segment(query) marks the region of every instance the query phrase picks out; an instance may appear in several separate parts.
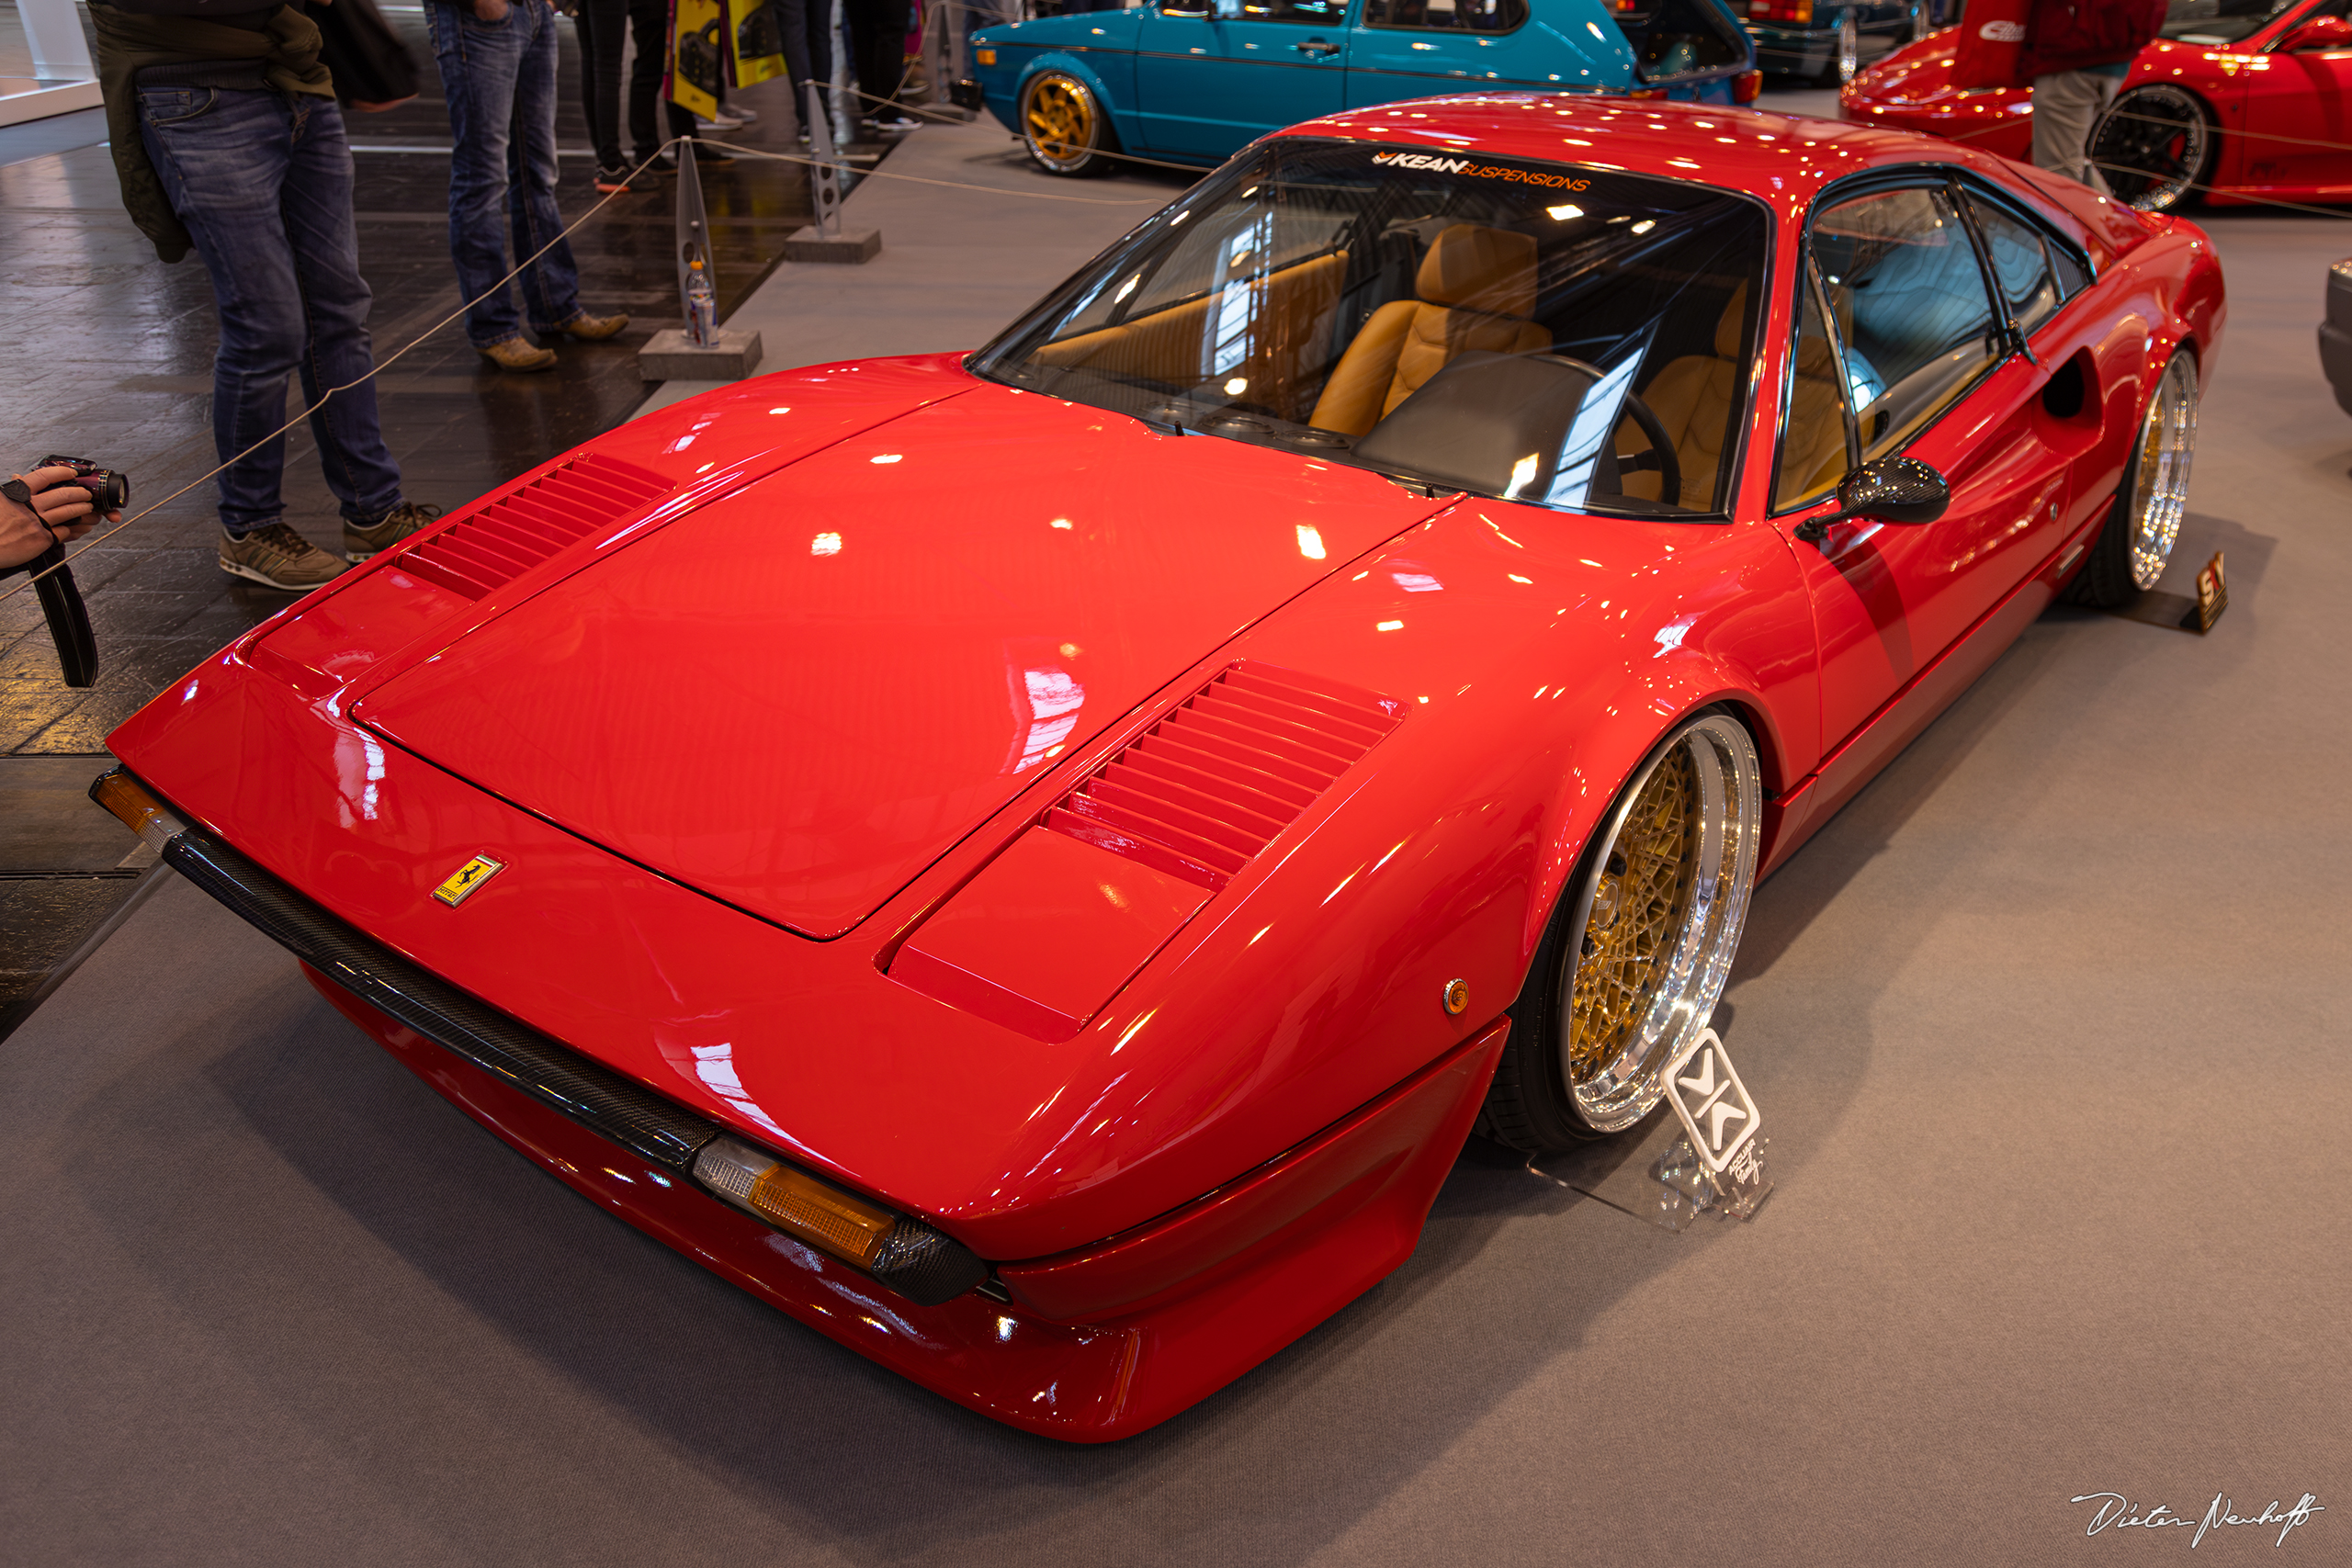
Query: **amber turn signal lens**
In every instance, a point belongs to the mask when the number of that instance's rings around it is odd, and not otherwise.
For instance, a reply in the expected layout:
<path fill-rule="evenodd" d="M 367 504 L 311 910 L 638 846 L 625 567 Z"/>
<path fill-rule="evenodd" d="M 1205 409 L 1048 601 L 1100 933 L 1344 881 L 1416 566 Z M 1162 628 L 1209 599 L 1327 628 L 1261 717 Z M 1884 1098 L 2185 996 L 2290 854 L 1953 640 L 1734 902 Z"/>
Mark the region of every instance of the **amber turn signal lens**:
<path fill-rule="evenodd" d="M 876 1253 L 896 1221 L 896 1216 L 828 1188 L 812 1178 L 779 1164 L 757 1179 L 750 1197 L 750 1207 L 775 1224 L 849 1262 L 870 1269 Z"/>
<path fill-rule="evenodd" d="M 748 1145 L 722 1137 L 707 1145 L 695 1160 L 695 1174 L 707 1187 L 775 1227 L 831 1255 L 863 1269 L 872 1269 L 876 1254 L 899 1220 L 895 1213 L 775 1160 Z"/>
<path fill-rule="evenodd" d="M 148 845 L 160 853 L 170 841 L 183 832 L 186 827 L 126 771 L 119 768 L 101 775 L 91 787 L 91 798 L 130 827 Z"/>
<path fill-rule="evenodd" d="M 992 49 L 982 49 L 975 51 L 975 60 L 978 64 L 983 66 L 993 66 L 996 62 L 996 51 Z"/>
<path fill-rule="evenodd" d="M 1733 100 L 1736 104 L 1755 103 L 1760 94 L 1764 75 L 1760 70 L 1752 70 L 1735 76 L 1732 81 Z"/>

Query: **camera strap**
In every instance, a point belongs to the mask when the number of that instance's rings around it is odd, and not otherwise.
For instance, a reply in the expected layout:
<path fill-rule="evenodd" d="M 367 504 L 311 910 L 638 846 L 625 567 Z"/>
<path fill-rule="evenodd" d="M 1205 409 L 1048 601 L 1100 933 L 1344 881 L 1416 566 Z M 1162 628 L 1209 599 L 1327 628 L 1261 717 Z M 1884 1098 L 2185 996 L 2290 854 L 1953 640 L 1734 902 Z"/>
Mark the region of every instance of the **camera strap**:
<path fill-rule="evenodd" d="M 63 544 L 54 542 L 42 555 L 16 568 L 0 570 L 0 579 L 17 572 L 45 573 L 34 582 L 57 651 L 64 683 L 71 688 L 87 688 L 94 683 L 98 669 L 97 650 L 86 610 L 66 559 Z"/>

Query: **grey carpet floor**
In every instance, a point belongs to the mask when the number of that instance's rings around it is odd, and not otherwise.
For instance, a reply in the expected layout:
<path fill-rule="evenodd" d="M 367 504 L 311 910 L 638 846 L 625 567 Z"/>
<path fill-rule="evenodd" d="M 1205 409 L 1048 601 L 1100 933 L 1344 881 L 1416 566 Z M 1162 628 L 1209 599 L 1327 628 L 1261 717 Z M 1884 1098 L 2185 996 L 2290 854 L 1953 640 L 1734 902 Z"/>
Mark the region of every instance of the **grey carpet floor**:
<path fill-rule="evenodd" d="M 2055 610 L 1758 897 L 1724 1025 L 1770 1121 L 1778 1191 L 1754 1224 L 1668 1234 L 1527 1174 L 1480 1145 L 1464 1154 L 1408 1267 L 1308 1338 L 1193 1412 L 1123 1446 L 1074 1450 L 1002 1430 L 839 1350 L 570 1195 L 413 1080 L 318 1000 L 279 953 L 181 883 L 166 886 L 0 1051 L 0 1553 L 23 1563 L 650 1564 L 1771 1564 L 2146 1562 L 2188 1553 L 2189 1530 L 2086 1532 L 2094 1492 L 2198 1516 L 2222 1493 L 2245 1515 L 2311 1492 L 2324 1509 L 2277 1548 L 2275 1529 L 2223 1528 L 2193 1560 L 2352 1562 L 2352 1249 L 2346 1247 L 2347 744 L 2352 424 L 2329 403 L 2312 346 L 2324 264 L 2352 244 L 2343 223 L 2218 214 L 2233 320 L 2204 424 L 2185 561 L 2227 549 L 2234 604 L 2211 638 Z"/>

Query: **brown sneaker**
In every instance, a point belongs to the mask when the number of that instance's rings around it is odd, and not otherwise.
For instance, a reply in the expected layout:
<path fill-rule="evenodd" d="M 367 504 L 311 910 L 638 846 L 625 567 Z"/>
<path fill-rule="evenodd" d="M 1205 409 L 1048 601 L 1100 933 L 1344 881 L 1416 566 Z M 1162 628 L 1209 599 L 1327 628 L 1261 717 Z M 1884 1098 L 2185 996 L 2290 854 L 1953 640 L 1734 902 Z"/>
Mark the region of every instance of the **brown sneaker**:
<path fill-rule="evenodd" d="M 218 561 L 222 570 L 277 589 L 304 592 L 335 578 L 348 569 L 346 563 L 321 549 L 282 522 L 254 530 L 241 539 L 223 533 Z"/>
<path fill-rule="evenodd" d="M 578 341 L 604 341 L 615 336 L 628 325 L 629 318 L 625 312 L 599 318 L 582 308 L 567 320 L 547 330 L 561 333 Z"/>
<path fill-rule="evenodd" d="M 345 558 L 356 565 L 435 522 L 442 514 L 439 507 L 403 502 L 376 525 L 361 528 L 346 520 L 342 527 Z"/>
<path fill-rule="evenodd" d="M 477 352 L 502 370 L 513 372 L 536 372 L 552 368 L 558 361 L 552 350 L 533 345 L 518 336 L 487 347 L 478 348 Z"/>

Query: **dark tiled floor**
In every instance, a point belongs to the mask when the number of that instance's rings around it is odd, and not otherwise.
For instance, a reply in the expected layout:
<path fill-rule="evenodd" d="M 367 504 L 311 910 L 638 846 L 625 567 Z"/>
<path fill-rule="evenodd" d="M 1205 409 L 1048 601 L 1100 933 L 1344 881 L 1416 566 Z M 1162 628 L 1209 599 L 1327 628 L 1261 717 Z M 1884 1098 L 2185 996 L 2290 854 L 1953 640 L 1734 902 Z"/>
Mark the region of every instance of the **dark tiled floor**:
<path fill-rule="evenodd" d="M 209 394 L 216 327 L 210 288 L 198 261 L 164 265 L 122 210 L 108 150 L 100 144 L 52 151 L 61 134 L 30 141 L 1 131 L 0 208 L 0 340 L 10 343 L 10 375 L 0 380 L 0 456 L 11 470 L 53 450 L 91 456 L 133 477 L 135 510 L 192 485 L 77 559 L 74 569 L 98 637 L 102 673 L 89 691 L 65 688 L 32 593 L 0 598 L 0 760 L 70 755 L 84 783 L 106 766 L 105 738 L 124 717 L 221 644 L 291 600 L 218 571 L 213 500 Z M 613 201 L 572 239 L 590 307 L 629 311 L 632 326 L 607 344 L 559 344 L 559 369 L 528 377 L 490 371 L 452 322 L 390 366 L 379 383 L 386 433 L 410 499 L 452 507 L 625 419 L 644 396 L 635 350 L 678 314 L 673 259 L 675 179 L 657 175 Z M 380 363 L 460 305 L 446 243 L 447 123 L 435 80 L 423 98 L 388 114 L 349 117 L 357 152 L 358 244 L 377 300 L 371 324 Z M 787 234 L 808 220 L 804 171 L 796 165 L 744 160 L 703 175 L 723 313 L 768 275 Z M 11 995 L 6 975 L 38 975 L 103 919 L 129 883 L 67 869 L 60 855 L 19 847 L 38 878 L 0 881 L 0 1002 Z M 339 520 L 305 429 L 288 435 L 287 519 L 324 547 L 339 548 Z M 576 85 L 577 54 L 564 26 L 558 132 L 563 149 L 561 206 L 574 219 L 597 202 Z M 740 95 L 761 121 L 727 136 L 744 144 L 797 152 L 789 91 L 773 83 Z M 428 66 L 420 13 L 390 13 Z M 0 782 L 11 816 L 36 809 Z M 104 135 L 101 118 L 76 117 L 87 136 Z"/>

